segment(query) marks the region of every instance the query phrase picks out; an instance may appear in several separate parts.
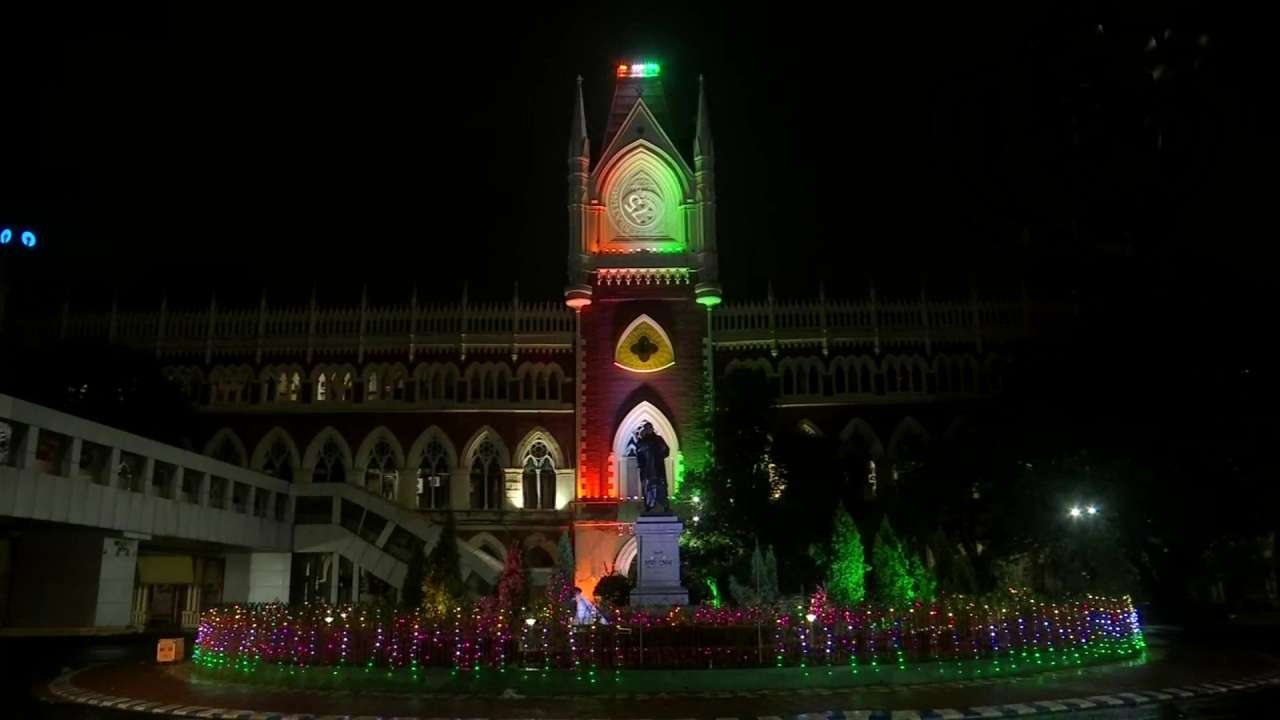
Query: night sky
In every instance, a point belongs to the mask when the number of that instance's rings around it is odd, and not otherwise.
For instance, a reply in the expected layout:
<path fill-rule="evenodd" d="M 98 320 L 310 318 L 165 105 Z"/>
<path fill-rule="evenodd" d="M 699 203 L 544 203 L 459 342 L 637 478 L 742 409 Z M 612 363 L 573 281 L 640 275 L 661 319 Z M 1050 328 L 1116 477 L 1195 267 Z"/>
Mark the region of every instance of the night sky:
<path fill-rule="evenodd" d="M 691 145 L 698 73 L 706 74 L 717 151 L 721 264 L 727 299 L 762 296 L 770 278 L 781 297 L 813 296 L 820 278 L 831 295 L 863 294 L 869 275 L 884 292 L 966 296 L 971 277 L 989 294 L 1010 294 L 1022 277 L 1036 294 L 1054 295 L 1131 282 L 1153 293 L 1223 297 L 1268 279 L 1276 234 L 1277 100 L 1266 24 L 1184 8 L 1118 20 L 1107 15 L 994 6 L 983 14 L 911 6 L 896 17 L 784 7 L 748 12 L 740 5 L 692 10 L 617 3 L 576 10 L 510 10 L 485 3 L 444 12 L 430 9 L 207 7 L 71 10 L 30 5 L 3 10 L 0 221 L 41 228 L 41 256 L 11 274 L 93 303 L 114 285 L 128 304 L 202 304 L 216 285 L 222 298 L 253 303 L 264 284 L 279 302 L 304 298 L 314 281 L 322 298 L 355 299 L 365 283 L 373 300 L 406 300 L 414 283 L 423 297 L 456 297 L 465 278 L 474 297 L 508 299 L 516 279 L 526 298 L 559 299 L 565 272 L 565 153 L 574 76 L 583 74 L 593 146 L 598 153 L 615 63 L 641 57 L 662 62 L 674 138 L 687 152 Z"/>

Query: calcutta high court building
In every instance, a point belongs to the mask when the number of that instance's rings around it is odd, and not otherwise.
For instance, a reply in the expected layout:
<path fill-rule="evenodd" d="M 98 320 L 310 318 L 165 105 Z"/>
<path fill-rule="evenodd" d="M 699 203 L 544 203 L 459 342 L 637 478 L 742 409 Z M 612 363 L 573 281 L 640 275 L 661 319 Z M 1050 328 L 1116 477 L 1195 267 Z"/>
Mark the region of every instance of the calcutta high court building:
<path fill-rule="evenodd" d="M 288 522 L 293 528 L 286 583 L 292 600 L 345 600 L 390 593 L 403 582 L 407 557 L 431 546 L 452 513 L 465 583 L 476 592 L 491 590 L 509 552 L 521 552 L 534 585 L 544 582 L 557 561 L 556 544 L 567 534 L 575 547 L 575 580 L 588 592 L 604 574 L 634 572 L 639 486 L 633 447 L 637 428 L 647 421 L 670 447 L 666 473 L 677 496 L 684 475 L 709 461 L 700 428 L 718 381 L 733 372 L 759 372 L 776 385 L 780 418 L 803 431 L 836 440 L 871 484 L 931 444 L 962 441 L 970 410 L 999 392 L 1013 344 L 1054 324 L 1061 311 L 1015 298 L 878 297 L 874 291 L 853 299 L 829 300 L 820 289 L 804 301 L 723 298 L 718 275 L 716 156 L 708 99 L 701 85 L 693 146 L 680 148 L 669 136 L 661 69 L 654 63 L 620 65 L 607 118 L 586 117 L 580 80 L 571 115 L 567 159 L 567 284 L 562 298 L 422 303 L 407 290 L 402 304 L 331 306 L 318 301 L 290 306 L 223 307 L 214 300 L 200 308 L 66 308 L 50 328 L 65 340 L 100 340 L 153 353 L 197 409 L 201 435 L 193 449 L 223 464 L 288 483 L 270 492 L 236 480 L 232 469 L 202 471 L 199 482 L 175 481 L 208 504 Z M 104 483 L 160 471 L 157 464 L 128 451 L 113 453 Z M 218 552 L 204 552 L 204 605 L 234 594 L 219 588 Z M 602 147 L 588 141 L 591 122 L 604 123 Z"/>

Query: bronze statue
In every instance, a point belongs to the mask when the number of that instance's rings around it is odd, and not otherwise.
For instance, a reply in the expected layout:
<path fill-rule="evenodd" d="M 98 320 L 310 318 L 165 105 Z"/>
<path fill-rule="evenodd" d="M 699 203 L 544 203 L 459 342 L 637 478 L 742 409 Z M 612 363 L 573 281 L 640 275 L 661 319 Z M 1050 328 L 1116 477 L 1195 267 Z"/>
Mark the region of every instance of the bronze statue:
<path fill-rule="evenodd" d="M 655 432 L 651 424 L 646 421 L 639 427 L 635 448 L 635 454 L 644 496 L 644 509 L 646 513 L 666 514 L 670 513 L 665 465 L 665 460 L 669 454 L 669 448 L 664 439 Z"/>

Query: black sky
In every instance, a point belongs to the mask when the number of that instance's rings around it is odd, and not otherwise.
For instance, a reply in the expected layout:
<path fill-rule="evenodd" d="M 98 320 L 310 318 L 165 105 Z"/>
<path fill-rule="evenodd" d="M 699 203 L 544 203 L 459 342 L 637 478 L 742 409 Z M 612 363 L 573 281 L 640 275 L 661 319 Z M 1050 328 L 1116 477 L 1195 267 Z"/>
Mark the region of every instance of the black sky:
<path fill-rule="evenodd" d="M 888 289 L 915 293 L 922 276 L 936 294 L 965 294 L 969 276 L 1004 293 L 1022 276 L 1051 293 L 1140 272 L 1170 280 L 1164 291 L 1236 288 L 1272 256 L 1277 130 L 1271 43 L 1264 26 L 1187 7 L 1136 12 L 1131 17 L 1019 4 L 943 10 L 914 5 L 893 16 L 801 6 L 662 8 L 652 4 L 607 4 L 574 9 L 474 7 L 430 8 L 172 6 L 74 9 L 36 4 L 4 10 L 0 221 L 38 224 L 44 239 L 39 266 L 27 262 L 22 273 L 88 298 L 110 284 L 138 302 L 203 302 L 211 285 L 223 296 L 254 298 L 264 284 L 286 299 L 304 295 L 314 281 L 324 297 L 354 297 L 365 283 L 376 298 L 405 299 L 413 283 L 423 296 L 453 297 L 466 278 L 474 295 L 505 299 L 518 279 L 523 297 L 559 298 L 565 267 L 564 161 L 573 77 L 583 73 L 594 146 L 598 151 L 614 63 L 637 55 L 662 61 L 675 138 L 686 149 L 691 141 L 697 74 L 706 74 L 717 146 L 723 279 L 730 297 L 759 297 L 771 279 L 782 296 L 812 295 L 819 278 L 833 295 L 861 293 L 869 274 Z"/>

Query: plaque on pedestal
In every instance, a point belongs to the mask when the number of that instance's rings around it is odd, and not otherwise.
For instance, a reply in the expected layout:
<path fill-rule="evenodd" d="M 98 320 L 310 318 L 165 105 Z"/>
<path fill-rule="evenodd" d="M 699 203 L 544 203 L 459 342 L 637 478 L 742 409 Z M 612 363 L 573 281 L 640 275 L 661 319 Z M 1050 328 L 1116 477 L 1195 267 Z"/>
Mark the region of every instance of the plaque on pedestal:
<path fill-rule="evenodd" d="M 635 520 L 635 531 L 637 546 L 637 583 L 630 595 L 630 605 L 635 606 L 664 606 L 688 604 L 688 592 L 680 583 L 679 539 L 684 526 L 675 515 L 641 515 Z"/>

